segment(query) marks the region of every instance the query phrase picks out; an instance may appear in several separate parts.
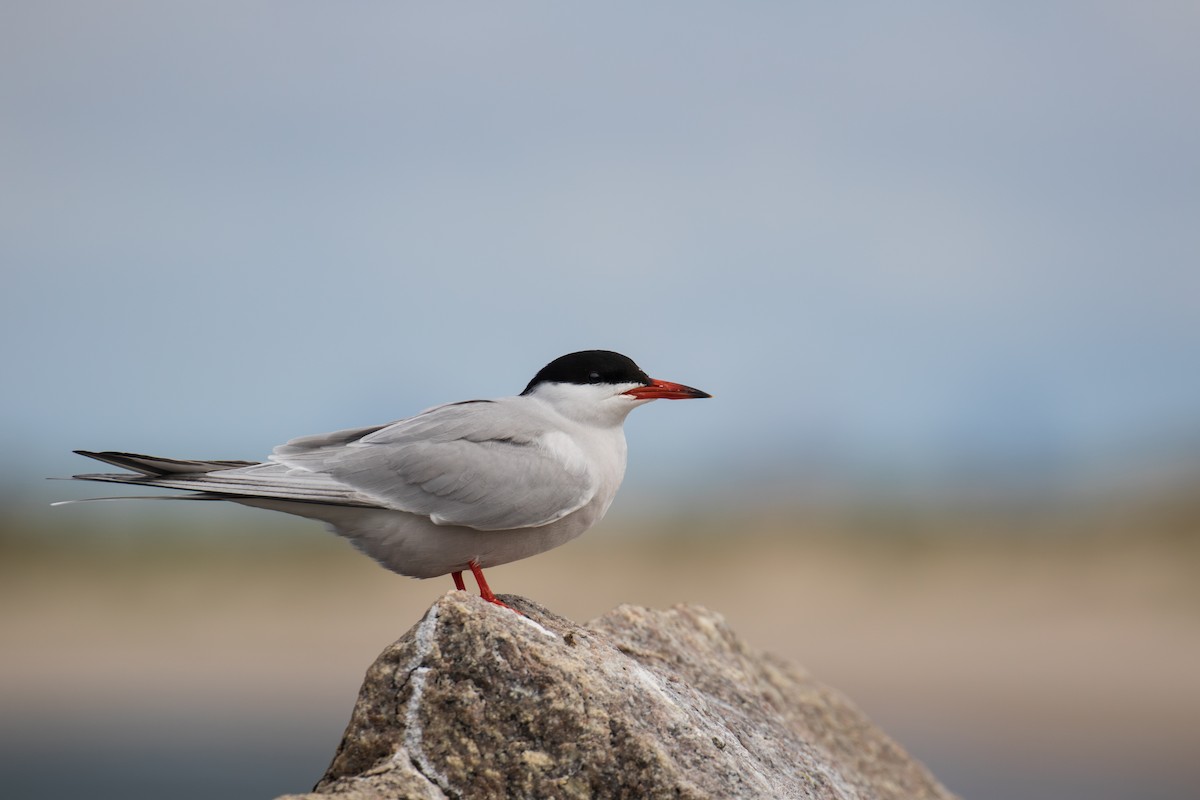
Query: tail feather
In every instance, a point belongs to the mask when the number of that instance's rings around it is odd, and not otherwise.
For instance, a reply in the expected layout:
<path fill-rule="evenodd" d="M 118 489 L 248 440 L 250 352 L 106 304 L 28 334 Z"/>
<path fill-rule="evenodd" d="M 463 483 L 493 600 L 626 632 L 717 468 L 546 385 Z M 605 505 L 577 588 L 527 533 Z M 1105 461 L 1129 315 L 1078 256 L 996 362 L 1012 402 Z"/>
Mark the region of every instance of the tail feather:
<path fill-rule="evenodd" d="M 183 495 L 128 495 L 73 499 L 56 501 L 50 504 L 51 507 L 56 507 L 81 503 L 87 503 L 120 500 L 153 500 L 157 501 L 164 500 L 207 501 L 228 501 L 232 498 L 214 494 L 196 493 Z"/>
<path fill-rule="evenodd" d="M 133 471 L 129 473 L 103 473 L 74 475 L 74 479 L 186 490 L 203 494 L 192 495 L 197 499 L 260 498 L 363 507 L 381 507 L 378 501 L 338 482 L 330 476 L 296 470 L 279 464 L 241 461 L 209 461 L 174 459 L 108 451 L 104 452 L 75 451 L 80 454 Z"/>

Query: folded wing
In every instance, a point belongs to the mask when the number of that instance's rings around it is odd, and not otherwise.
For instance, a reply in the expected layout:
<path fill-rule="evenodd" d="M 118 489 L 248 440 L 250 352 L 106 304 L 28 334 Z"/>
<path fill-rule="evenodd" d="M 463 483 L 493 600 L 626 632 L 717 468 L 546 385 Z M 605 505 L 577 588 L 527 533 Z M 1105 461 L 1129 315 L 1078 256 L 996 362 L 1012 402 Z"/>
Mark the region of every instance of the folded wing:
<path fill-rule="evenodd" d="M 479 401 L 442 406 L 387 426 L 293 440 L 275 450 L 272 460 L 288 467 L 332 478 L 339 484 L 376 500 L 383 506 L 430 517 L 435 524 L 465 526 L 484 531 L 545 526 L 581 508 L 595 496 L 597 484 L 579 447 L 565 434 L 546 434 L 546 427 L 501 401 Z"/>

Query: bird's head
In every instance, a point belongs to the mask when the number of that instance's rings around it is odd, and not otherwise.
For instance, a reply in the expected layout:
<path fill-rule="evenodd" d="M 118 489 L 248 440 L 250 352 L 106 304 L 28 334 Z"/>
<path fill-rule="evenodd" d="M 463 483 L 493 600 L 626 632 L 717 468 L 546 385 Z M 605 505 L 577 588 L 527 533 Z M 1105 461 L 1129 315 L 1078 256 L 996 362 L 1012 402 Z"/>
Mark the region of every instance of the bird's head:
<path fill-rule="evenodd" d="M 564 415 L 579 419 L 590 419 L 620 424 L 633 408 L 655 399 L 695 399 L 712 397 L 708 393 L 682 384 L 651 378 L 631 359 L 619 353 L 603 350 L 589 350 L 564 355 L 549 363 L 536 374 L 523 392 L 522 396 L 534 396 L 551 403 Z"/>

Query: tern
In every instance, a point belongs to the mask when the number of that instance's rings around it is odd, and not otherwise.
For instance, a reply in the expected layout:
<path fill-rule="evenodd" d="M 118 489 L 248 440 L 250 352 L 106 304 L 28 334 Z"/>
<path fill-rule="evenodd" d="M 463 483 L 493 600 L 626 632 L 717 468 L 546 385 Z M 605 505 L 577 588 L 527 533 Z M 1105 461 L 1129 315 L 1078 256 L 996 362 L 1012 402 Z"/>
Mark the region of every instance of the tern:
<path fill-rule="evenodd" d="M 465 590 L 462 572 L 471 570 L 483 599 L 499 605 L 481 570 L 530 557 L 573 540 L 599 521 L 612 503 L 625 473 L 627 448 L 622 424 L 633 409 L 656 399 L 710 398 L 710 394 L 681 384 L 650 378 L 632 359 L 612 351 L 592 350 L 567 354 L 542 367 L 520 395 L 488 400 L 471 400 L 436 406 L 412 417 L 385 424 L 297 438 L 275 448 L 266 462 L 164 458 L 121 452 L 74 451 L 130 472 L 74 475 L 74 479 L 160 487 L 196 493 L 155 499 L 221 500 L 318 520 L 388 569 L 405 576 L 427 578 L 450 574 L 458 590 Z"/>

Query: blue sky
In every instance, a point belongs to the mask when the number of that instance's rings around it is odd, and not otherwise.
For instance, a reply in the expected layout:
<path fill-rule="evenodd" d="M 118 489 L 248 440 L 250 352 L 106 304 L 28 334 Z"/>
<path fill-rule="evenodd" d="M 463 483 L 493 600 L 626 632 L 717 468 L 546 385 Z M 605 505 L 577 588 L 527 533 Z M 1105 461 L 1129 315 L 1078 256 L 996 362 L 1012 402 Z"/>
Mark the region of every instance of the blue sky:
<path fill-rule="evenodd" d="M 1200 40 L 1200 13 L 1191 3 L 889 4 L 419 4 L 46 2 L 7 5 L 0 26 L 0 335 L 6 375 L 0 473 L 17 485 L 86 468 L 70 448 L 127 449 L 177 455 L 254 458 L 291 436 L 398 418 L 443 401 L 517 393 L 540 366 L 561 353 L 598 346 L 628 353 L 653 375 L 698 386 L 717 396 L 702 404 L 655 404 L 630 418 L 630 481 L 646 488 L 767 475 L 782 487 L 875 470 L 884 476 L 952 475 L 966 464 L 1089 463 L 1134 452 L 1149 463 L 1191 457 L 1200 441 Z"/>

